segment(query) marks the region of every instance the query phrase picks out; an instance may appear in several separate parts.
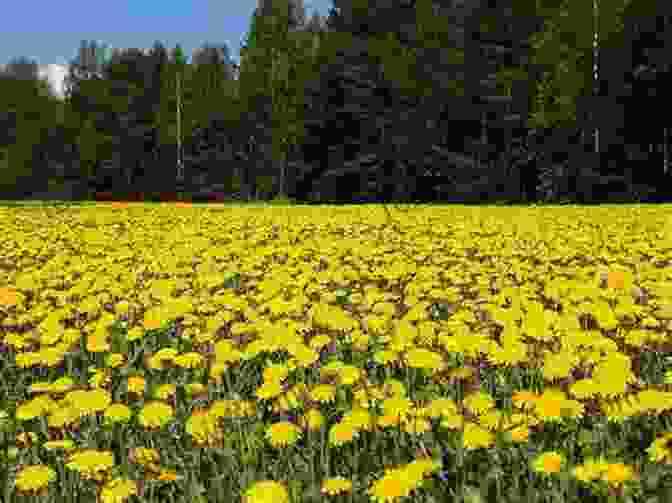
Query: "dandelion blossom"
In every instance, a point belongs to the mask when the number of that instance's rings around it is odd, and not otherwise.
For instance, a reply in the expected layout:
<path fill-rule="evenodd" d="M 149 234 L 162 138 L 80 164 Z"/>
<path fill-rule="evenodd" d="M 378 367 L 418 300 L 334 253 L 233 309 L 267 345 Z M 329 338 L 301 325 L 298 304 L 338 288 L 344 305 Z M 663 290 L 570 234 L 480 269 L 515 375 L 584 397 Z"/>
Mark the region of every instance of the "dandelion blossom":
<path fill-rule="evenodd" d="M 143 427 L 150 428 L 161 428 L 170 421 L 174 414 L 173 409 L 169 404 L 161 401 L 154 401 L 146 404 L 140 412 L 138 418 L 139 422 Z"/>
<path fill-rule="evenodd" d="M 127 380 L 127 388 L 129 393 L 142 394 L 145 390 L 145 379 L 140 376 L 130 376 Z"/>
<path fill-rule="evenodd" d="M 132 414 L 131 409 L 124 404 L 120 403 L 114 403 L 105 409 L 104 416 L 105 420 L 109 422 L 114 423 L 128 422 Z"/>
<path fill-rule="evenodd" d="M 635 478 L 633 468 L 622 463 L 610 463 L 606 471 L 602 475 L 602 480 L 607 481 L 609 485 L 617 487 L 623 484 L 623 482 L 631 480 Z"/>
<path fill-rule="evenodd" d="M 326 403 L 333 402 L 335 398 L 336 392 L 335 386 L 327 384 L 321 384 L 316 386 L 312 389 L 310 393 L 310 397 L 314 400 L 321 403 Z"/>
<path fill-rule="evenodd" d="M 598 458 L 589 458 L 585 460 L 583 464 L 575 467 L 572 471 L 573 474 L 576 479 L 586 483 L 601 478 L 602 474 L 607 471 L 609 464 L 602 456 Z"/>
<path fill-rule="evenodd" d="M 289 496 L 287 490 L 284 485 L 274 481 L 262 481 L 256 483 L 247 490 L 243 499 L 243 503 L 289 503 Z"/>
<path fill-rule="evenodd" d="M 463 402 L 464 406 L 472 412 L 478 415 L 484 414 L 486 413 L 495 407 L 495 402 L 491 395 L 482 391 L 478 391 L 465 397 Z"/>
<path fill-rule="evenodd" d="M 443 358 L 440 354 L 424 348 L 414 348 L 406 352 L 405 357 L 409 367 L 422 369 L 437 370 L 442 369 L 444 366 Z"/>
<path fill-rule="evenodd" d="M 288 421 L 283 421 L 271 425 L 266 431 L 266 435 L 270 443 L 275 447 L 285 447 L 294 444 L 300 437 L 302 432 L 300 428 L 294 424 Z"/>
<path fill-rule="evenodd" d="M 321 429 L 325 422 L 324 416 L 319 410 L 315 409 L 310 409 L 305 412 L 303 416 L 299 417 L 299 424 L 305 429 L 311 431 L 315 431 Z"/>
<path fill-rule="evenodd" d="M 340 446 L 346 443 L 352 442 L 355 437 L 359 436 L 359 432 L 353 424 L 349 422 L 342 422 L 332 426 L 329 432 L 329 441 L 330 445 Z"/>
<path fill-rule="evenodd" d="M 466 423 L 464 426 L 464 447 L 469 450 L 481 448 L 489 448 L 494 442 L 494 435 L 486 429 L 472 423 Z"/>
<path fill-rule="evenodd" d="M 410 496 L 413 487 L 406 478 L 402 469 L 395 469 L 389 471 L 379 480 L 373 483 L 367 492 L 376 503 L 391 503 L 401 498 Z"/>
<path fill-rule="evenodd" d="M 273 381 L 275 382 L 265 382 L 258 388 L 256 392 L 256 396 L 260 399 L 264 400 L 268 400 L 276 397 L 282 393 L 283 389 L 281 382 Z"/>
<path fill-rule="evenodd" d="M 38 492 L 44 490 L 51 481 L 55 480 L 56 474 L 51 468 L 43 465 L 31 465 L 23 468 L 16 476 L 16 487 L 19 491 L 24 493 L 31 492 Z"/>
<path fill-rule="evenodd" d="M 101 503 L 123 503 L 130 497 L 133 495 L 137 495 L 138 491 L 137 482 L 130 480 L 118 478 L 109 482 L 104 486 L 102 488 L 100 492 L 100 499 Z"/>
<path fill-rule="evenodd" d="M 533 467 L 536 472 L 548 474 L 553 473 L 557 473 L 561 471 L 564 462 L 564 458 L 561 454 L 551 451 L 540 455 L 533 461 Z"/>
<path fill-rule="evenodd" d="M 352 490 L 352 482 L 349 480 L 342 477 L 335 477 L 327 479 L 323 482 L 321 490 L 322 494 L 333 496 L 341 494 L 346 493 Z"/>
<path fill-rule="evenodd" d="M 102 480 L 104 473 L 114 465 L 114 457 L 111 451 L 100 451 L 89 449 L 74 453 L 69 457 L 69 461 L 66 464 L 66 468 L 79 472 L 82 477 L 87 479 Z"/>

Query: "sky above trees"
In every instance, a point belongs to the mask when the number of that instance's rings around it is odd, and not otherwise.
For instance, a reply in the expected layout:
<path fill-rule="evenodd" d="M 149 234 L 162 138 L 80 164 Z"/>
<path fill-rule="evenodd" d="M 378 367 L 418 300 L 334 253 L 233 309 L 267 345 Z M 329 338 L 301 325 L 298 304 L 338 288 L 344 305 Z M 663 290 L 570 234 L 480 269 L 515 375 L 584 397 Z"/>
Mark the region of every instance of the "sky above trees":
<path fill-rule="evenodd" d="M 150 48 L 157 39 L 170 48 L 180 43 L 188 57 L 205 42 L 228 45 L 234 60 L 238 63 L 239 49 L 249 27 L 250 17 L 257 5 L 257 0 L 192 0 L 188 2 L 173 0 L 145 0 L 141 1 L 121 0 L 103 0 L 93 3 L 83 0 L 69 0 L 65 3 L 34 0 L 30 1 L 10 2 L 3 6 L 2 25 L 0 32 L 0 65 L 5 65 L 14 57 L 25 56 L 44 66 L 51 64 L 66 64 L 76 56 L 81 40 L 93 40 L 102 42 L 110 47 L 125 48 Z M 304 0 L 306 13 L 309 18 L 315 9 L 321 16 L 327 16 L 332 0 Z"/>

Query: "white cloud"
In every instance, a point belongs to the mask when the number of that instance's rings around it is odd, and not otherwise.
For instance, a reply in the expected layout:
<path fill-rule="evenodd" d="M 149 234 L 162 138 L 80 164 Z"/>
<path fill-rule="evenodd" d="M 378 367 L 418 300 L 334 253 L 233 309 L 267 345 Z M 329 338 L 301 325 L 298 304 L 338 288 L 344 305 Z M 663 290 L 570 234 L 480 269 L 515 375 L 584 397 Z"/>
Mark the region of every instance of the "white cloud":
<path fill-rule="evenodd" d="M 46 65 L 39 65 L 38 74 L 41 78 L 46 78 L 55 94 L 63 99 L 64 96 L 64 89 L 63 87 L 64 79 L 68 72 L 68 68 L 67 65 L 61 64 L 50 64 Z"/>

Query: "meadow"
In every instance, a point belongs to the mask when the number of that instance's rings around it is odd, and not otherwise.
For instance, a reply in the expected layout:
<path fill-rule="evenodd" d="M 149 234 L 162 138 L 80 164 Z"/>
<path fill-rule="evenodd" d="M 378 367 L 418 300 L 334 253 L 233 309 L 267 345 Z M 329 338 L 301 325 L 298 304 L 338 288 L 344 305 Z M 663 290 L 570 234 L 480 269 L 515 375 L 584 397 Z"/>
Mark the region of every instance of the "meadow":
<path fill-rule="evenodd" d="M 14 205 L 0 201 L 0 481 L 0 501 L 15 503 L 234 502 L 251 503 L 374 502 L 467 503 L 672 502 L 672 476 L 672 221 L 668 206 L 586 207 L 345 206 L 219 205 L 116 203 Z"/>

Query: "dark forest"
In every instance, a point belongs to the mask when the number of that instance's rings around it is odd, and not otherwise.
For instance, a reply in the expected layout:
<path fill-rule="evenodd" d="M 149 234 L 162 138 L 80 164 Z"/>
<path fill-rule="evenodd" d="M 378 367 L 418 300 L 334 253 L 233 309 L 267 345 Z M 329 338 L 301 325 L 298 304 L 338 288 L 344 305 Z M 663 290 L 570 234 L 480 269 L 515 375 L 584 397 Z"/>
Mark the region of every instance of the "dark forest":
<path fill-rule="evenodd" d="M 286 196 L 298 202 L 440 202 L 444 203 L 621 202 L 662 202 L 671 200 L 666 90 L 672 88 L 670 61 L 672 57 L 672 4 L 653 0 L 581 2 L 514 0 L 335 0 L 327 18 L 307 17 L 300 1 L 277 0 L 255 10 L 239 66 L 232 61 L 228 47 L 204 43 L 187 64 L 181 47 L 166 48 L 158 40 L 149 52 L 138 49 L 116 51 L 104 62 L 96 44 L 83 41 L 77 58 L 70 62 L 65 100 L 54 96 L 37 76 L 37 64 L 19 55 L 0 75 L 0 199 L 34 198 L 68 186 L 70 199 L 94 199 L 96 194 L 152 199 L 161 194 L 183 194 L 197 201 L 215 192 L 233 200 L 262 200 Z"/>

